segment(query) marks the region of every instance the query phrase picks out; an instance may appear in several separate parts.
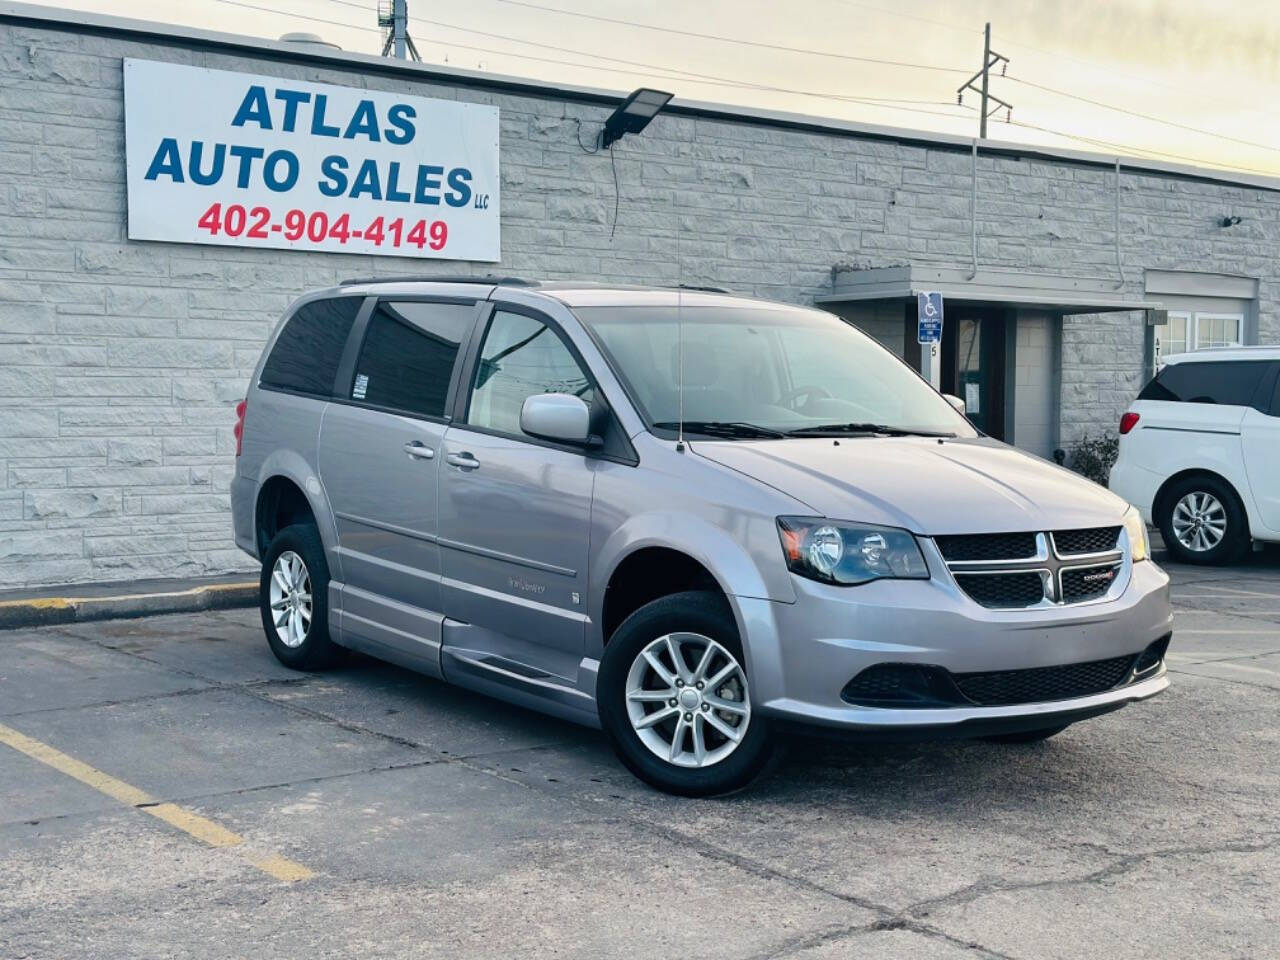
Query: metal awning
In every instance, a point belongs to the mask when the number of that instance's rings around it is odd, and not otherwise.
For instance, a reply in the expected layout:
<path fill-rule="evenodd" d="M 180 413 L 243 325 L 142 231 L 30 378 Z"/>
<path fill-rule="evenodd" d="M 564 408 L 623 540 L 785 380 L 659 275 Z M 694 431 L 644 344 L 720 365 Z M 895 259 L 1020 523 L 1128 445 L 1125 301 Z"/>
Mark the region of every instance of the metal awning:
<path fill-rule="evenodd" d="M 827 304 L 913 299 L 921 292 L 940 292 L 946 301 L 1009 305 L 1040 309 L 1065 314 L 1157 310 L 1164 306 L 1158 301 L 1118 290 L 1115 280 L 1066 277 L 1060 275 L 1002 269 L 980 269 L 971 280 L 968 269 L 913 264 L 860 270 L 839 270 L 835 273 L 832 292 L 815 297 L 816 303 Z"/>

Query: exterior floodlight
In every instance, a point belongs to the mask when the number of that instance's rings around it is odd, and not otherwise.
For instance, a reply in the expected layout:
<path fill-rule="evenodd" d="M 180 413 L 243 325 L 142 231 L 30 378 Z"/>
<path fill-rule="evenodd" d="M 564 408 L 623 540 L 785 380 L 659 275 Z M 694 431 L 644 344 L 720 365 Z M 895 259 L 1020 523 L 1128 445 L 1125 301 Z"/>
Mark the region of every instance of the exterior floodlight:
<path fill-rule="evenodd" d="M 640 133 L 672 98 L 673 94 L 647 88 L 640 88 L 631 93 L 606 121 L 602 135 L 601 146 L 607 148 L 626 134 Z"/>

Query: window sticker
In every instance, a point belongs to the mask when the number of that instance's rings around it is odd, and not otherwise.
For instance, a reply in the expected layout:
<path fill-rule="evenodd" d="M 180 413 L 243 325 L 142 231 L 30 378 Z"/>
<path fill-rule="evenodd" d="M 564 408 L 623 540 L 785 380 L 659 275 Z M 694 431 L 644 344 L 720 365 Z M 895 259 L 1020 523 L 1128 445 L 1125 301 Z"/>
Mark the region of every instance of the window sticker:
<path fill-rule="evenodd" d="M 369 377 L 364 374 L 359 374 L 356 378 L 352 394 L 353 398 L 363 400 L 366 396 L 368 387 Z"/>

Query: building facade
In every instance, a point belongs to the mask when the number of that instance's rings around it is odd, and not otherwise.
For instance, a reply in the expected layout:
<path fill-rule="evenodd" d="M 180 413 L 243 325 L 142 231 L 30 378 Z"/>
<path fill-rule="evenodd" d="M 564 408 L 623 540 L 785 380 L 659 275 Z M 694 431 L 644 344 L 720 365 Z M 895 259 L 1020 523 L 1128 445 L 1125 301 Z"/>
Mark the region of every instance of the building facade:
<path fill-rule="evenodd" d="M 971 142 L 929 134 L 675 101 L 642 133 L 601 152 L 589 150 L 620 95 L 61 11 L 0 2 L 0 587 L 212 574 L 250 568 L 231 542 L 227 489 L 234 467 L 233 412 L 275 320 L 296 295 L 352 276 L 457 273 L 725 287 L 745 294 L 826 307 L 850 320 L 917 365 L 916 293 L 942 291 L 947 314 L 939 363 L 942 389 L 965 397 L 975 422 L 991 433 L 1043 456 L 1113 427 L 1161 353 L 1227 342 L 1280 342 L 1280 181 L 1078 153 Z M 500 115 L 501 261 L 481 263 L 129 240 L 126 196 L 123 67 L 126 57 L 496 106 Z"/>

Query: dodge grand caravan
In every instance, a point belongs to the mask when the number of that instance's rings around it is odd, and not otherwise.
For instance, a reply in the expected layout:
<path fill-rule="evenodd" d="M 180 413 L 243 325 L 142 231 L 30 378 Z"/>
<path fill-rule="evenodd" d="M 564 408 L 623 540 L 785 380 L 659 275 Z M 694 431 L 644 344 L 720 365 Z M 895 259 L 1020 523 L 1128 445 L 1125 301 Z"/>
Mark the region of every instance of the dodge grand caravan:
<path fill-rule="evenodd" d="M 852 327 L 825 312 L 701 291 L 520 282 L 401 279 L 352 282 L 304 297 L 289 309 L 267 346 L 239 412 L 233 515 L 237 544 L 261 561 L 261 615 L 269 645 L 286 666 L 317 670 L 349 647 L 479 692 L 604 729 L 626 767 L 660 789 L 695 796 L 744 786 L 764 766 L 778 730 L 795 723 L 850 737 L 982 737 L 1019 743 L 1044 739 L 1080 720 L 1153 696 L 1168 686 L 1164 658 L 1172 629 L 1167 577 L 1150 559 L 1138 512 L 1101 487 L 984 436 L 903 362 Z"/>

